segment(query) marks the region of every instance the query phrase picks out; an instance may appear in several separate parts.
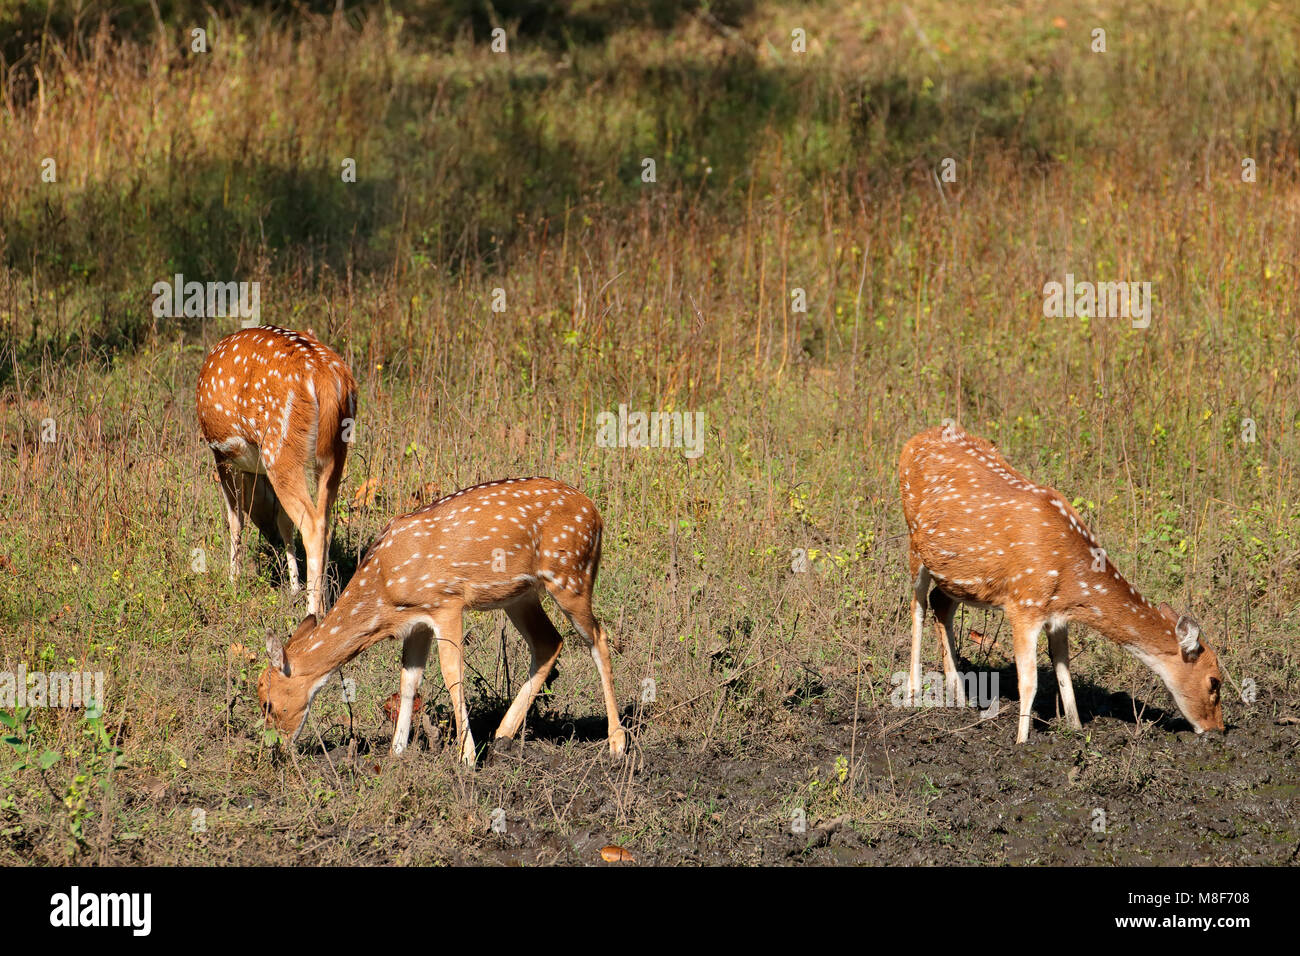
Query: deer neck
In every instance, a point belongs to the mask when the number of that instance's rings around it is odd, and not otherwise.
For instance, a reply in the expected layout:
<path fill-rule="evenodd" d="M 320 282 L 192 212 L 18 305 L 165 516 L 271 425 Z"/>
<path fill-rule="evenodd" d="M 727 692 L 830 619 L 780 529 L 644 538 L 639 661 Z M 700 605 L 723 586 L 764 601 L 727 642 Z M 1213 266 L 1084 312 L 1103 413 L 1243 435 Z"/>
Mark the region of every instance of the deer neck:
<path fill-rule="evenodd" d="M 346 587 L 336 604 L 314 630 L 294 642 L 287 650 L 294 673 L 310 679 L 325 677 L 360 654 L 373 644 L 391 635 L 401 627 L 403 612 L 386 603 L 376 604 L 375 591 Z M 360 569 L 356 575 L 362 576 L 367 573 Z"/>
<path fill-rule="evenodd" d="M 1170 622 L 1160 610 L 1149 603 L 1108 562 L 1105 573 L 1076 585 L 1069 618 L 1086 624 L 1146 662 L 1160 673 L 1164 668 L 1151 662 L 1179 654 L 1179 647 Z"/>

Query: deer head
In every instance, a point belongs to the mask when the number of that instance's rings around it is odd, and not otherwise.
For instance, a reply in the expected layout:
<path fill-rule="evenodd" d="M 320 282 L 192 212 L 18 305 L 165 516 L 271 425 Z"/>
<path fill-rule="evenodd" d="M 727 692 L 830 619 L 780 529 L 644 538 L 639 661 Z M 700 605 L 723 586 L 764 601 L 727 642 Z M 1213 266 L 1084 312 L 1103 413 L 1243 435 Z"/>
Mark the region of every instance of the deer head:
<path fill-rule="evenodd" d="M 301 649 L 303 641 L 317 629 L 316 615 L 308 615 L 299 625 L 286 646 L 274 632 L 268 631 L 266 645 L 270 663 L 259 679 L 258 691 L 261 708 L 267 726 L 276 728 L 292 742 L 296 740 L 304 727 L 313 697 L 330 674 L 313 674 L 307 666 L 294 668 L 294 648 Z"/>

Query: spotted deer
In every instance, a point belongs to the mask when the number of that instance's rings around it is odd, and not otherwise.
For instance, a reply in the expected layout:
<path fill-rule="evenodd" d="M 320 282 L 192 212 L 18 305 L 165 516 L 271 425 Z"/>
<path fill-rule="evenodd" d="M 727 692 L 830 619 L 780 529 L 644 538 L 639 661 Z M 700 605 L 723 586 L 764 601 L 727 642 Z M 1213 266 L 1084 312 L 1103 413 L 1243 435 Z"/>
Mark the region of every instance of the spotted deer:
<path fill-rule="evenodd" d="M 1066 718 L 1073 729 L 1081 728 L 1070 676 L 1067 626 L 1070 621 L 1085 623 L 1125 649 L 1159 675 L 1196 733 L 1224 730 L 1220 696 L 1221 676 L 1215 652 L 1201 640 L 1197 622 L 1164 604 L 1155 607 L 1121 576 L 1073 507 L 1054 489 L 1038 485 L 1010 466 L 992 444 L 951 425 L 923 430 L 904 444 L 899 463 L 902 504 L 910 537 L 909 562 L 912 583 L 912 650 L 906 700 L 912 704 L 921 693 L 921 643 L 928 595 L 944 665 L 946 692 L 964 704 L 952 621 L 958 604 L 1001 608 L 1011 626 L 1020 700 L 1017 743 L 1027 742 L 1037 681 L 1037 638 L 1044 628 Z"/>
<path fill-rule="evenodd" d="M 391 751 L 399 755 L 408 744 L 414 700 L 435 639 L 442 676 L 450 695 L 462 760 L 473 765 L 476 755 L 465 694 L 462 620 L 464 611 L 502 608 L 532 652 L 530 673 L 495 732 L 496 740 L 512 739 L 560 653 L 562 640 L 540 603 L 543 590 L 552 596 L 589 650 L 599 674 L 608 722 L 608 747 L 615 756 L 625 752 L 626 734 L 619 721 L 606 632 L 592 612 L 592 595 L 601 555 L 602 521 L 592 501 L 576 489 L 547 477 L 498 480 L 461 490 L 391 521 L 374 541 L 331 611 L 320 621 L 309 614 L 285 644 L 272 634 L 266 643 L 271 664 L 259 679 L 259 697 L 268 726 L 275 726 L 292 741 L 301 733 L 313 699 L 334 671 L 380 640 L 392 637 L 402 640 L 401 702 Z"/>
<path fill-rule="evenodd" d="M 249 517 L 269 542 L 285 550 L 291 591 L 299 591 L 298 565 L 292 545 L 295 526 L 302 534 L 307 562 L 306 582 L 308 613 L 319 612 L 330 531 L 329 518 L 343 471 L 357 406 L 357 386 L 345 361 L 311 333 L 263 326 L 242 329 L 221 339 L 208 354 L 198 378 L 196 398 L 200 429 L 214 456 L 230 533 L 230 576 L 233 580 L 239 572 L 242 530 Z"/>

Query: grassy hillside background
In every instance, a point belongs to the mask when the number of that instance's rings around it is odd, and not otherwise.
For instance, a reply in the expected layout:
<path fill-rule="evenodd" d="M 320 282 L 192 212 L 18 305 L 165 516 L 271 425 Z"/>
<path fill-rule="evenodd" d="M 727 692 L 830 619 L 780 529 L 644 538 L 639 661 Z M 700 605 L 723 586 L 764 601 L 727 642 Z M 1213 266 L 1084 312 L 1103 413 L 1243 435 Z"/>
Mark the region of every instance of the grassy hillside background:
<path fill-rule="evenodd" d="M 850 827 L 866 847 L 947 840 L 935 818 L 936 785 L 892 777 L 890 675 L 906 667 L 908 587 L 894 463 L 908 434 L 948 417 L 997 442 L 1013 464 L 1071 497 L 1121 568 L 1146 595 L 1195 613 L 1229 674 L 1228 721 L 1270 725 L 1297 712 L 1300 364 L 1296 363 L 1300 248 L 1300 17 L 1281 2 L 1025 3 L 994 11 L 963 3 L 614 3 L 196 4 L 0 2 L 0 669 L 105 669 L 110 703 L 101 722 L 57 710 L 19 715 L 0 754 L 0 861 L 97 862 L 593 860 L 586 843 L 618 842 L 657 862 L 766 859 L 754 834 L 787 832 L 793 809 Z M 350 361 L 361 388 L 359 426 L 342 491 L 331 571 L 337 584 L 386 520 L 434 495 L 487 479 L 542 473 L 577 484 L 601 506 L 608 530 L 595 610 L 625 642 L 613 675 L 637 741 L 626 765 L 606 764 L 595 670 L 570 647 L 522 757 L 467 773 L 438 746 L 390 759 L 380 702 L 398 687 L 398 646 L 384 643 L 351 665 L 358 755 L 347 754 L 346 706 L 337 691 L 321 694 L 302 751 L 277 759 L 261 740 L 255 689 L 266 628 L 287 633 L 303 611 L 265 547 L 230 584 L 219 494 L 194 416 L 193 385 L 204 354 L 235 320 L 154 318 L 152 285 L 177 273 L 202 281 L 260 281 L 263 322 L 312 329 Z M 1176 710 L 1153 674 L 1095 635 L 1077 632 L 1075 669 L 1084 708 L 1118 690 L 1168 714 L 1157 728 L 1130 713 L 1123 738 L 1064 745 L 1104 785 L 1170 795 L 1178 785 L 1114 756 L 1124 747 L 1165 746 Z M 524 645 L 495 612 L 468 616 L 476 738 L 484 739 L 527 666 Z M 1118 319 L 1043 318 L 1043 284 L 1066 276 L 1153 283 L 1151 328 Z M 594 416 L 619 407 L 704 413 L 705 452 L 597 448 Z M 445 722 L 447 697 L 434 668 L 423 685 L 431 719 Z M 978 666 L 1006 667 L 1008 647 L 962 650 Z M 1024 847 L 934 859 L 1040 859 Z M 484 831 L 495 806 L 518 824 L 507 839 Z M 975 613 L 963 623 L 992 635 L 1001 616 Z M 958 728 L 970 715 L 925 714 L 917 720 Z M 1285 858 L 1296 832 L 1261 836 Z M 191 28 L 207 30 L 208 53 L 191 53 Z M 493 27 L 507 30 L 509 53 L 490 51 Z M 792 573 L 795 550 L 806 549 L 812 570 Z M 991 736 L 1009 745 L 1014 726 L 1003 718 Z M 849 736 L 817 738 L 828 720 Z M 957 182 L 935 175 L 951 157 Z"/>

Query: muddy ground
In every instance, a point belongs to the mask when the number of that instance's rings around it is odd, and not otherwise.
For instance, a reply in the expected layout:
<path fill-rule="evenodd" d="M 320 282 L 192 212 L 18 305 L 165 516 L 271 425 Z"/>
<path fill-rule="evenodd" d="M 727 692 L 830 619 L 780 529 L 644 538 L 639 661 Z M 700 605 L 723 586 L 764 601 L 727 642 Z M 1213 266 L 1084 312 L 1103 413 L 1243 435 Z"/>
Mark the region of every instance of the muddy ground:
<path fill-rule="evenodd" d="M 1238 723 L 1222 740 L 1197 737 L 1179 717 L 1159 713 L 1160 726 L 1109 716 L 1086 717 L 1082 734 L 1040 726 L 1027 746 L 1014 745 L 1016 701 L 1003 699 L 1000 717 L 982 721 L 976 713 L 941 708 L 917 712 L 859 712 L 856 748 L 850 699 L 846 709 L 818 708 L 795 717 L 807 746 L 796 753 L 756 737 L 742 752 L 715 747 L 697 756 L 665 742 L 645 748 L 631 799 L 670 805 L 690 801 L 708 803 L 708 825 L 670 835 L 639 849 L 639 859 L 655 864 L 944 864 L 1161 865 L 1294 864 L 1300 851 L 1296 726 L 1261 714 Z M 566 847 L 525 826 L 463 855 L 463 861 L 584 863 L 602 837 L 582 829 Z M 805 790 L 813 766 L 817 780 L 833 779 L 835 758 L 852 750 L 862 765 L 854 794 L 861 806 L 807 813 L 805 834 L 794 834 L 789 815 L 790 793 Z M 553 748 L 535 746 L 524 759 L 558 768 Z M 589 820 L 600 817 L 604 798 L 597 786 L 584 798 Z M 1127 694 L 1116 694 L 1112 709 L 1133 708 Z"/>
<path fill-rule="evenodd" d="M 386 730 L 358 732 L 356 748 L 328 730 L 324 747 L 304 747 L 222 790 L 176 790 L 124 775 L 119 782 L 123 812 L 159 813 L 187 824 L 196 805 L 209 809 L 208 828 L 198 835 L 142 834 L 115 841 L 101 862 L 604 865 L 600 848 L 618 843 L 641 865 L 927 865 L 932 864 L 1177 865 L 1294 864 L 1300 854 L 1296 762 L 1300 731 L 1293 716 L 1242 705 L 1224 738 L 1198 738 L 1176 713 L 1086 684 L 1078 687 L 1085 730 L 1073 733 L 1054 717 L 1055 694 L 1040 689 L 1037 726 L 1028 746 L 1014 745 L 1016 700 L 1003 695 L 998 716 L 985 720 L 974 710 L 853 706 L 862 689 L 841 677 L 760 716 L 746 734 L 715 741 L 657 726 L 655 715 L 624 715 L 636 733 L 627 761 L 606 757 L 602 721 L 542 715 L 525 743 L 488 756 L 474 772 L 458 767 L 448 748 L 422 741 L 400 759 L 388 755 Z M 286 804 L 283 793 L 325 791 L 302 811 Z M 486 740 L 497 714 L 475 715 L 475 736 Z M 490 817 L 498 806 L 504 813 L 495 832 Z M 269 789 L 277 770 L 282 785 Z"/>

